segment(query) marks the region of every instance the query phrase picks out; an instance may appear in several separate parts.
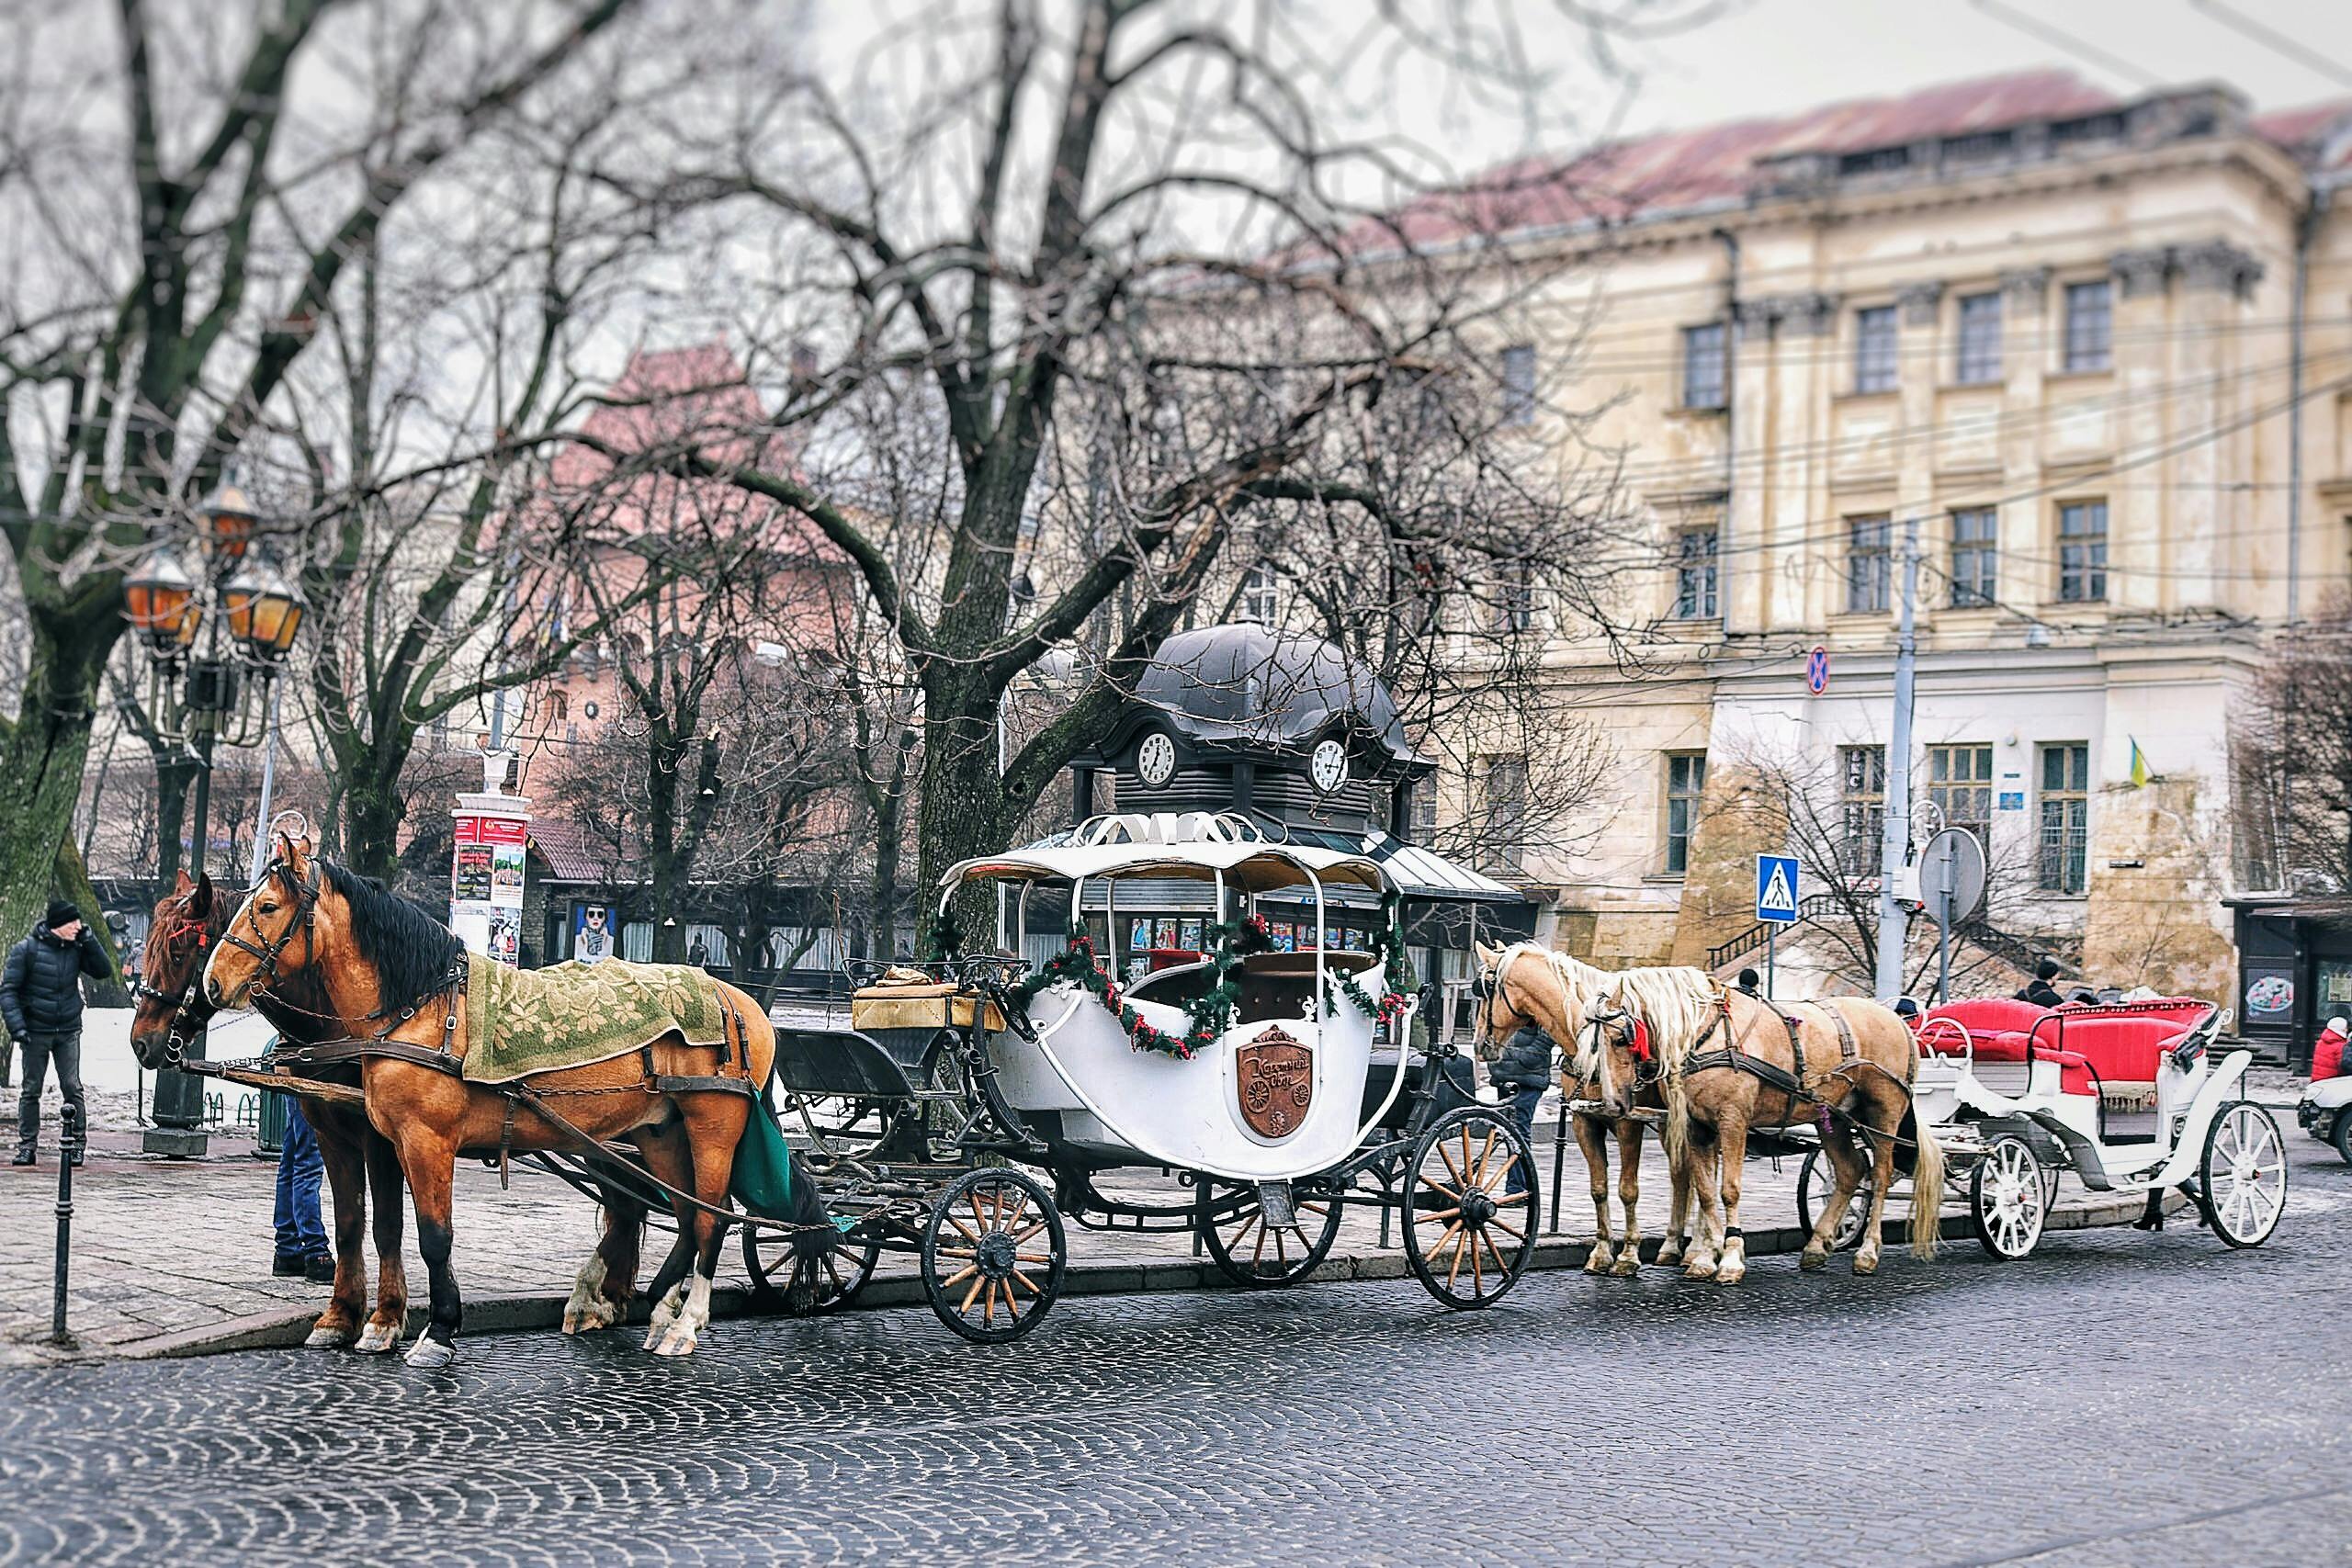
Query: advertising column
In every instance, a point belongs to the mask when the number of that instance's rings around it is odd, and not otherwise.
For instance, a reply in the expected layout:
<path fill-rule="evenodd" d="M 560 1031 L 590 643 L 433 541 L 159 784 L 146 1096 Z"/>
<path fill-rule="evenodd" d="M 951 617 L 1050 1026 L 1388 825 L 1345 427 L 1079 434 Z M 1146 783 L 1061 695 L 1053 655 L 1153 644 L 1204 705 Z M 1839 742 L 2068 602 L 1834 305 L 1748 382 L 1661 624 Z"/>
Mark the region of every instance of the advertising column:
<path fill-rule="evenodd" d="M 518 964 L 525 890 L 525 859 L 530 813 L 528 798 L 494 794 L 460 794 L 453 817 L 455 822 L 450 926 L 469 948 L 513 966 Z"/>

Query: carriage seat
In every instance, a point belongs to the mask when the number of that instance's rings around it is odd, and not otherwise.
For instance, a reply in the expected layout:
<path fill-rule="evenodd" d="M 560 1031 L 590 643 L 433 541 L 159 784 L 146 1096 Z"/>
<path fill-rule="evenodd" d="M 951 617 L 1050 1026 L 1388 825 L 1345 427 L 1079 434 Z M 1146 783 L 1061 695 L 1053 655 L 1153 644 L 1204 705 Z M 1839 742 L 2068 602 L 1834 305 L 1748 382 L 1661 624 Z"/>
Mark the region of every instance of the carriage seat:
<path fill-rule="evenodd" d="M 1146 999 L 1182 1008 L 1197 1000 L 1215 982 L 1215 965 L 1212 960 L 1205 959 L 1161 969 L 1128 983 L 1124 994 L 1131 999 Z"/>
<path fill-rule="evenodd" d="M 864 1031 L 931 1030 L 969 1027 L 980 1004 L 978 997 L 952 982 L 936 981 L 921 970 L 893 965 L 876 983 L 857 987 L 852 994 L 851 1017 L 853 1028 Z M 986 1003 L 985 1028 L 999 1032 L 1007 1026 L 995 1002 Z"/>
<path fill-rule="evenodd" d="M 1238 979 L 1238 992 L 1237 1021 L 1246 1022 L 1302 1017 L 1313 998 L 1316 953 L 1308 951 L 1255 953 L 1244 956 Z M 1324 954 L 1328 967 L 1340 974 L 1361 975 L 1377 962 L 1374 954 L 1334 950 Z"/>
<path fill-rule="evenodd" d="M 2103 1082 L 2153 1086 L 2165 1055 L 2178 1046 L 2186 1035 L 2211 1017 L 2211 1005 L 2193 998 L 2055 1010 L 2035 1031 L 2038 1043 L 2081 1055 L 2095 1067 Z"/>

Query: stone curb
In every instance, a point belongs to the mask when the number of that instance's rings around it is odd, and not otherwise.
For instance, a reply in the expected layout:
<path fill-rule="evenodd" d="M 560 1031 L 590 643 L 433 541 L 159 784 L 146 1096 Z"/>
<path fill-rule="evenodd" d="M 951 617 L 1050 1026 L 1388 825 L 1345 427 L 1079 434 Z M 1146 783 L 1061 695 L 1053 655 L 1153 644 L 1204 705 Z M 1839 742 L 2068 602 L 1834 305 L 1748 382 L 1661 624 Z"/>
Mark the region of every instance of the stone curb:
<path fill-rule="evenodd" d="M 300 1347 L 319 1310 L 304 1307 L 254 1314 L 217 1324 L 116 1345 L 73 1360 L 187 1359 L 251 1349 Z M 1235 1290 L 1212 1262 L 1206 1258 L 1070 1265 L 1065 1273 L 1064 1296 L 1117 1296 L 1175 1291 Z M 511 1293 L 469 1297 L 465 1303 L 465 1336 L 555 1328 L 560 1324 L 566 1296 L 551 1293 Z M 1316 1283 L 1393 1280 L 1410 1275 L 1402 1250 L 1330 1258 L 1307 1281 Z M 2141 1215 L 2142 1198 L 2074 1202 L 2052 1210 L 2045 1224 L 2051 1232 L 2110 1227 L 2126 1224 Z M 926 1300 L 919 1278 L 896 1276 L 873 1280 L 853 1310 L 920 1305 Z M 1802 1251 L 1805 1234 L 1794 1225 L 1748 1231 L 1747 1251 L 1751 1258 Z M 1530 1270 L 1580 1269 L 1589 1249 L 1589 1242 L 1564 1240 L 1539 1243 Z M 714 1290 L 713 1320 L 754 1315 L 752 1292 L 741 1286 Z M 1973 1240 L 1970 1220 L 1961 1215 L 1946 1215 L 1940 1232 L 1946 1242 Z M 422 1307 L 412 1310 L 408 1337 L 422 1328 L 425 1314 Z M 631 1314 L 631 1322 L 643 1322 L 649 1305 L 640 1299 Z M 2175 1193 L 2167 1209 L 2177 1213 L 2188 1201 Z M 1898 1238 L 1890 1226 L 1889 1246 L 1893 1251 Z"/>

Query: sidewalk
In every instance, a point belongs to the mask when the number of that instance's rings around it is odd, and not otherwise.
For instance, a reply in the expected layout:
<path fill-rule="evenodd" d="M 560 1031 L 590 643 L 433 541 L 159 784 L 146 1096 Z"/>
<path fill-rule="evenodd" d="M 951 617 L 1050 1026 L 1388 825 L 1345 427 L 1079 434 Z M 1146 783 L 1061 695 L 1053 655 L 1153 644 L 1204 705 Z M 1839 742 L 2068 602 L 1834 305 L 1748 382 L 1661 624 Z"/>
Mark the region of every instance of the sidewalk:
<path fill-rule="evenodd" d="M 65 1351 L 44 1345 L 51 1303 L 56 1167 L 53 1143 L 34 1168 L 0 1168 L 0 1364 L 176 1354 L 299 1342 L 325 1302 L 325 1287 L 270 1276 L 274 1164 L 253 1157 L 249 1136 L 217 1134 L 204 1161 L 170 1161 L 140 1155 L 138 1135 L 99 1115 L 89 1164 L 76 1173 L 68 1322 L 78 1347 Z M 518 1166 L 511 1190 L 501 1191 L 495 1172 L 468 1161 L 458 1168 L 455 1258 L 467 1300 L 469 1332 L 554 1325 L 576 1270 L 598 1240 L 598 1212 L 554 1177 Z M 1071 1224 L 1069 1294 L 1225 1287 L 1223 1278 L 1187 1235 L 1091 1232 Z M 1751 1257 L 1795 1250 L 1797 1160 L 1749 1162 L 1743 1205 Z M 1408 1270 L 1395 1231 L 1383 1249 L 1377 1213 L 1351 1213 L 1319 1279 L 1396 1278 Z M 1557 1233 L 1547 1232 L 1535 1268 L 1578 1267 L 1594 1231 L 1582 1156 L 1569 1145 Z M 2138 1201 L 2092 1201 L 2068 1177 L 2052 1229 L 2116 1223 L 2138 1212 Z M 922 1300 L 911 1258 L 888 1254 L 862 1304 L 903 1304 Z M 1654 1139 L 1645 1149 L 1643 1220 L 1646 1235 L 1661 1234 L 1669 1192 L 1662 1158 Z M 730 1237 L 721 1269 L 721 1316 L 748 1306 L 740 1251 Z M 1103 1181 L 1104 1190 L 1179 1199 L 1173 1180 L 1144 1173 Z M 422 1307 L 425 1278 L 410 1214 L 403 1227 L 413 1299 Z M 1537 1125 L 1537 1156 L 1549 1220 L 1554 1123 Z M 1947 1213 L 1946 1235 L 1966 1235 L 1966 1220 Z M 1890 1251 L 1900 1241 L 1901 1210 L 1890 1228 Z M 649 1237 L 648 1279 L 662 1244 Z"/>

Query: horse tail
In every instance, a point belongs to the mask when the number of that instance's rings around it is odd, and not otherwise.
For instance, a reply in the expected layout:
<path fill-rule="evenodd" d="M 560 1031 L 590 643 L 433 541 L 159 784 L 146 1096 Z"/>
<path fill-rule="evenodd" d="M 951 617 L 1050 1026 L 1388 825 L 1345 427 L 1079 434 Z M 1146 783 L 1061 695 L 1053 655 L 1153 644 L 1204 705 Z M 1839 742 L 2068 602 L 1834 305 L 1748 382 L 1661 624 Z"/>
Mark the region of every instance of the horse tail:
<path fill-rule="evenodd" d="M 1946 1157 L 1931 1129 L 1917 1122 L 1907 1107 L 1904 1121 L 1915 1140 L 1913 1159 L 1910 1242 L 1914 1257 L 1931 1261 L 1937 1255 L 1946 1175 Z"/>

